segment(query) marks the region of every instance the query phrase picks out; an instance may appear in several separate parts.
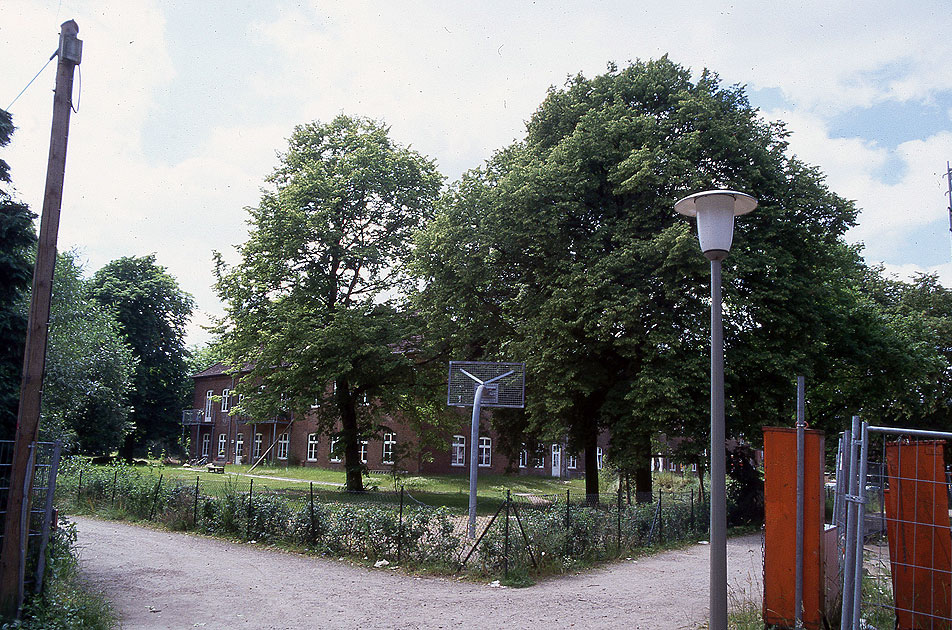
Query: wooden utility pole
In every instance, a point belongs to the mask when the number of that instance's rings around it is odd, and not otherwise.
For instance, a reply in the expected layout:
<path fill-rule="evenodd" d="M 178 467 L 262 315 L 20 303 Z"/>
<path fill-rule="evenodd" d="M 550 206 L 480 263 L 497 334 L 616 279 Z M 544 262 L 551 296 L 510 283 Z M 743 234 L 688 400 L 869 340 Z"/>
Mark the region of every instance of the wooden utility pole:
<path fill-rule="evenodd" d="M 32 478 L 33 447 L 38 435 L 41 394 L 45 364 L 52 285 L 56 254 L 56 245 L 62 197 L 74 70 L 81 60 L 82 42 L 77 38 L 78 24 L 71 20 L 62 24 L 57 53 L 58 59 L 47 175 L 32 290 L 11 475 L 5 517 L 3 542 L 0 551 L 0 613 L 7 619 L 19 616 L 23 601 L 23 579 L 27 546 Z"/>

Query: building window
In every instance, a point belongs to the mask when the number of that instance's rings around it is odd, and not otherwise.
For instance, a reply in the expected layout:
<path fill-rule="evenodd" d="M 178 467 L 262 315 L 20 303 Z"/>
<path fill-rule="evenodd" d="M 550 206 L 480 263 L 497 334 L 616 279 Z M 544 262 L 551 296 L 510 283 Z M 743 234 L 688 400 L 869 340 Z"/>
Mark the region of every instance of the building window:
<path fill-rule="evenodd" d="M 214 394 L 213 390 L 207 390 L 206 394 L 205 407 L 205 417 L 206 421 L 210 420 L 212 416 L 212 405 L 213 401 L 212 398 Z"/>
<path fill-rule="evenodd" d="M 539 469 L 544 468 L 545 450 L 544 445 L 539 444 L 536 448 L 534 452 L 533 459 L 533 467 Z"/>
<path fill-rule="evenodd" d="M 567 468 L 572 470 L 577 469 L 578 463 L 578 453 L 569 453 L 567 456 L 567 462 L 566 464 Z"/>
<path fill-rule="evenodd" d="M 227 443 L 227 435 L 224 433 L 220 433 L 218 441 L 218 458 L 224 458 L 226 453 Z"/>
<path fill-rule="evenodd" d="M 492 442 L 490 437 L 479 437 L 478 456 L 478 467 L 487 467 L 491 466 L 491 448 Z"/>
<path fill-rule="evenodd" d="M 596 452 L 596 457 L 597 469 L 600 470 L 603 468 L 604 460 L 604 452 L 602 447 L 597 447 Z"/>
<path fill-rule="evenodd" d="M 459 435 L 455 435 L 453 438 L 451 453 L 451 466 L 465 466 L 465 448 L 466 440 L 465 436 Z"/>
<path fill-rule="evenodd" d="M 369 405 L 369 399 L 368 394 L 367 392 L 363 392 L 362 397 L 362 401 L 361 401 L 363 405 Z"/>
<path fill-rule="evenodd" d="M 337 463 L 341 462 L 341 457 L 338 451 L 338 446 L 340 441 L 340 437 L 336 436 L 331 438 L 330 443 L 330 454 L 329 461 Z"/>
<path fill-rule="evenodd" d="M 201 451 L 201 456 L 207 458 L 209 454 L 211 437 L 209 433 L 202 434 Z"/>
<path fill-rule="evenodd" d="M 526 468 L 528 464 L 528 450 L 523 447 L 519 453 L 519 468 Z"/>
<path fill-rule="evenodd" d="M 276 458 L 283 460 L 287 459 L 288 455 L 289 443 L 289 436 L 286 431 L 279 436 L 277 446 L 277 451 Z"/>
<path fill-rule="evenodd" d="M 230 390 L 226 388 L 222 390 L 221 405 L 221 412 L 228 412 L 230 404 Z"/>
<path fill-rule="evenodd" d="M 243 457 L 244 436 L 241 432 L 236 435 L 235 448 L 236 464 L 237 462 L 237 458 Z"/>
<path fill-rule="evenodd" d="M 387 464 L 394 464 L 394 453 L 396 442 L 396 437 L 395 433 L 390 432 L 384 433 L 382 463 Z"/>
<path fill-rule="evenodd" d="M 561 444 L 552 444 L 551 449 L 551 455 L 552 457 L 551 462 L 553 469 L 561 470 L 561 460 L 562 448 Z"/>
<path fill-rule="evenodd" d="M 253 447 L 253 458 L 257 461 L 261 456 L 262 447 L 263 441 L 263 437 L 262 433 L 255 433 Z"/>
<path fill-rule="evenodd" d="M 318 460 L 318 433 L 309 433 L 307 440 L 307 460 L 313 462 Z"/>
<path fill-rule="evenodd" d="M 669 461 L 669 471 L 676 472 L 677 472 L 678 468 L 678 465 L 673 459 Z"/>
<path fill-rule="evenodd" d="M 368 459 L 367 460 L 368 450 L 368 440 L 361 440 L 359 444 L 359 455 L 361 463 L 367 463 Z"/>

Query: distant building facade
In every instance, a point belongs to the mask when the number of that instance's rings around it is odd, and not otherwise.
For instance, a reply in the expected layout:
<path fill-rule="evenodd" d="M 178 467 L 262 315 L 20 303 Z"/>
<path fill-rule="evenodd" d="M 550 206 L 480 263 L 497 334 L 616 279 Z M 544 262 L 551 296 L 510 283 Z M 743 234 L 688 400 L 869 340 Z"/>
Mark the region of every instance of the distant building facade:
<path fill-rule="evenodd" d="M 220 363 L 192 376 L 195 386 L 192 409 L 183 411 L 183 432 L 189 437 L 189 457 L 219 464 L 256 462 L 261 459 L 272 465 L 311 466 L 332 469 L 343 469 L 342 457 L 334 455 L 337 437 L 333 434 L 319 433 L 316 419 L 310 417 L 296 418 L 290 416 L 256 420 L 231 413 L 238 401 L 234 391 L 235 380 Z M 470 470 L 470 418 L 468 413 L 460 413 L 460 428 L 445 435 L 446 449 L 434 450 L 411 461 L 400 459 L 401 446 L 418 441 L 415 431 L 398 417 L 391 417 L 376 437 L 361 442 L 359 450 L 361 460 L 369 470 L 389 472 L 395 469 L 412 474 L 462 474 Z M 539 443 L 511 457 L 499 448 L 500 440 L 486 417 L 479 438 L 477 464 L 479 469 L 491 473 L 513 472 L 528 475 L 572 478 L 584 476 L 584 453 L 569 452 L 564 443 Z M 598 469 L 602 468 L 607 447 L 607 436 L 601 436 L 596 453 Z"/>

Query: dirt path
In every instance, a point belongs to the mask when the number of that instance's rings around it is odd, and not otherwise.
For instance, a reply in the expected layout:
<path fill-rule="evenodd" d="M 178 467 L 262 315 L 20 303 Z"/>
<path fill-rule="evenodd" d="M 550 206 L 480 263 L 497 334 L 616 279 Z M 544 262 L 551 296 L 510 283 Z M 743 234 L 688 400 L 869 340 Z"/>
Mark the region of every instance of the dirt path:
<path fill-rule="evenodd" d="M 497 588 L 450 579 L 408 577 L 391 570 L 356 567 L 344 562 L 302 556 L 196 536 L 158 531 L 121 523 L 76 517 L 83 572 L 94 585 L 103 589 L 119 613 L 123 630 L 212 629 L 248 628 L 280 630 L 324 628 L 435 629 L 446 628 L 532 630 L 551 627 L 651 629 L 696 628 L 707 616 L 708 548 L 703 544 L 634 561 L 625 561 L 581 575 L 550 579 L 526 589 Z M 761 569 L 761 542 L 759 534 L 729 541 L 730 584 L 739 597 L 759 598 Z"/>

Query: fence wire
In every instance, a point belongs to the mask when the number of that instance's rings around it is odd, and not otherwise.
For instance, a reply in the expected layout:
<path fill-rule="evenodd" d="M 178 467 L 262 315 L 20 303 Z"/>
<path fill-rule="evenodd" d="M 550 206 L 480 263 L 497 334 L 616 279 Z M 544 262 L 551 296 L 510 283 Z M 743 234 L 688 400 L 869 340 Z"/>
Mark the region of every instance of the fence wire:
<path fill-rule="evenodd" d="M 376 563 L 422 565 L 450 572 L 462 569 L 479 574 L 493 575 L 541 568 L 546 572 L 560 572 L 584 563 L 614 558 L 644 547 L 703 537 L 707 531 L 707 497 L 694 490 L 682 492 L 656 492 L 651 503 L 629 504 L 625 492 L 587 496 L 583 494 L 511 494 L 506 498 L 479 498 L 476 541 L 467 537 L 468 517 L 463 494 L 458 505 L 440 505 L 459 497 L 403 488 L 350 493 L 337 486 L 315 482 L 289 484 L 262 477 L 202 473 L 172 478 L 154 474 L 151 469 L 125 466 L 94 467 L 74 459 L 63 472 L 59 486 L 60 499 L 78 510 L 159 522 L 172 529 L 200 531 L 260 543 L 292 544 L 319 554 L 354 557 Z"/>
<path fill-rule="evenodd" d="M 908 630 L 952 628 L 952 535 L 950 531 L 950 470 L 947 464 L 952 434 L 877 427 L 865 427 L 866 473 L 856 500 L 859 506 L 855 535 L 857 553 L 862 549 L 862 558 L 856 560 L 861 571 L 853 571 L 853 580 L 844 583 L 844 628 L 867 628 Z M 851 607 L 851 595 L 856 593 L 858 606 Z"/>

